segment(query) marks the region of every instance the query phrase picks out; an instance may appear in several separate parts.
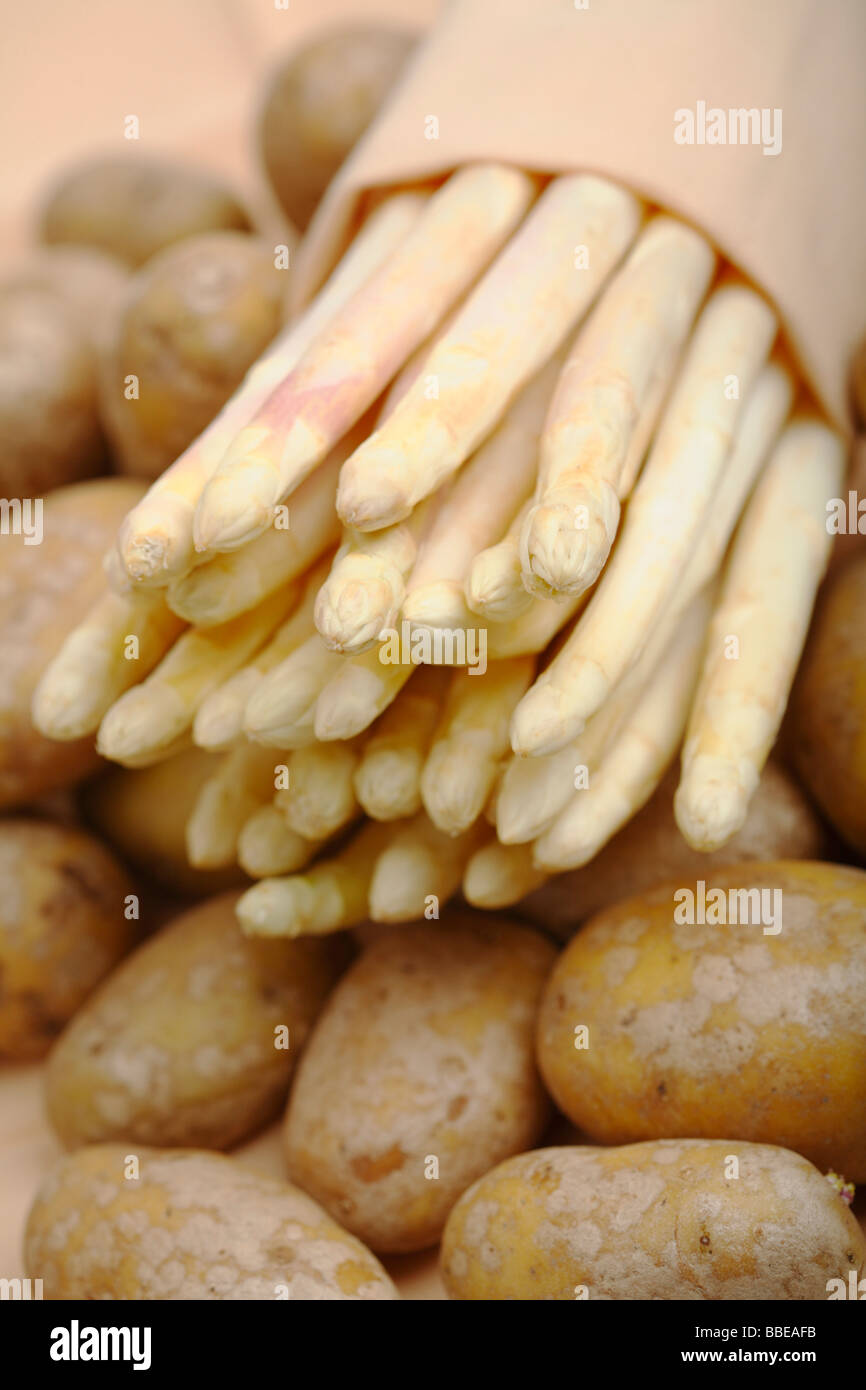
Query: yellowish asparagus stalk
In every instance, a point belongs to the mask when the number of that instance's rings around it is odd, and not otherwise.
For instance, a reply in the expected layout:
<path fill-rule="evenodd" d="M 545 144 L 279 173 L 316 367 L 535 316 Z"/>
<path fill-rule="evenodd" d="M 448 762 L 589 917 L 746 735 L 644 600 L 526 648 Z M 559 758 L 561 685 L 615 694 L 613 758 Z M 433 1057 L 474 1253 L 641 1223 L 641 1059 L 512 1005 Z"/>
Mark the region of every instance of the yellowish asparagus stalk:
<path fill-rule="evenodd" d="M 536 755 L 557 750 L 578 734 L 640 654 L 671 597 L 707 517 L 746 397 L 760 370 L 776 332 L 776 321 L 767 303 L 746 287 L 730 284 L 713 294 L 699 321 L 682 370 L 655 443 L 632 498 L 617 546 L 588 607 L 566 643 L 519 705 L 512 724 L 512 743 L 516 753 Z"/>
<path fill-rule="evenodd" d="M 48 738 L 62 741 L 78 739 L 95 732 L 105 714 L 122 694 L 156 667 L 182 631 L 185 624 L 168 609 L 161 595 L 136 595 L 125 598 L 111 592 L 101 598 L 65 640 L 56 657 L 45 670 L 33 696 L 32 715 L 36 728 Z"/>
<path fill-rule="evenodd" d="M 384 644 L 354 657 L 344 659 L 327 653 L 338 664 L 322 688 L 315 706 L 314 727 L 316 738 L 322 741 L 348 740 L 363 732 L 386 710 L 406 684 L 417 667 L 410 663 L 401 663 L 381 660 L 382 655 L 387 655 Z"/>
<path fill-rule="evenodd" d="M 317 743 L 290 753 L 288 763 L 288 786 L 275 792 L 274 805 L 292 830 L 308 840 L 322 841 L 347 825 L 358 813 L 358 804 L 352 779 L 358 765 L 360 750 L 355 742 Z"/>
<path fill-rule="evenodd" d="M 343 466 L 337 505 L 344 522 L 361 530 L 374 530 L 403 519 L 419 501 L 455 472 L 500 418 L 514 394 L 547 361 L 574 327 L 637 232 L 641 213 L 637 200 L 613 184 L 592 176 L 565 176 L 552 181 L 524 223 L 471 294 L 429 356 L 420 377 L 391 416 Z"/>
<path fill-rule="evenodd" d="M 248 737 L 267 745 L 294 749 L 314 742 L 314 719 L 318 697 L 342 666 L 343 659 L 325 647 L 318 634 L 314 632 L 284 660 L 267 672 L 250 695 L 244 714 L 243 729 Z"/>
<path fill-rule="evenodd" d="M 450 835 L 459 835 L 473 825 L 481 814 L 493 788 L 500 763 L 509 750 L 508 732 L 510 719 L 517 702 L 531 682 L 535 664 L 532 657 L 521 657 L 492 664 L 483 676 L 478 677 L 465 670 L 458 670 L 453 676 L 441 720 L 421 777 L 421 793 L 425 809 L 435 826 Z"/>
<path fill-rule="evenodd" d="M 472 906 L 488 909 L 500 909 L 512 906 L 547 880 L 548 874 L 534 865 L 532 844 L 504 845 L 494 838 L 474 853 L 466 868 L 463 881 L 463 895 Z"/>
<path fill-rule="evenodd" d="M 393 194 L 367 219 L 329 280 L 298 321 L 284 329 L 248 373 L 243 383 L 211 424 L 155 482 L 138 505 L 127 515 L 119 534 L 118 551 L 126 572 L 137 583 L 163 585 L 189 571 L 194 563 L 193 516 L 202 491 L 233 438 L 262 405 L 276 385 L 290 372 L 311 342 L 404 239 L 429 199 L 425 192 Z"/>
<path fill-rule="evenodd" d="M 369 914 L 373 921 L 388 922 L 409 921 L 426 916 L 438 917 L 442 905 L 459 889 L 467 861 L 490 832 L 482 820 L 462 835 L 453 837 L 438 829 L 423 812 L 400 828 L 393 828 L 391 836 L 376 862 L 369 891 Z"/>
<path fill-rule="evenodd" d="M 585 789 L 577 790 L 551 827 L 534 843 L 533 858 L 536 867 L 546 871 L 560 871 L 580 866 L 592 859 L 626 822 L 644 806 L 661 781 L 682 738 L 702 654 L 713 594 L 708 586 L 692 601 L 673 639 L 636 704 L 635 709 Z"/>
<path fill-rule="evenodd" d="M 595 582 L 606 561 L 618 527 L 624 476 L 630 450 L 642 422 L 660 402 L 659 379 L 666 385 L 712 275 L 715 257 L 708 243 L 696 232 L 671 218 L 659 216 L 650 221 L 577 338 L 557 387 L 543 431 L 536 501 L 525 522 L 521 540 L 523 579 L 528 591 L 544 597 L 583 592 Z"/>
<path fill-rule="evenodd" d="M 687 842 L 696 850 L 716 850 L 741 829 L 782 718 L 807 631 L 816 593 L 829 557 L 831 538 L 826 527 L 826 501 L 839 494 L 844 475 L 844 449 L 838 436 L 819 422 L 799 418 L 786 429 L 748 506 L 736 538 L 708 638 L 706 657 L 686 736 L 681 780 L 675 798 L 676 821 Z"/>
<path fill-rule="evenodd" d="M 257 879 L 297 872 L 308 864 L 320 847 L 318 843 L 299 835 L 288 826 L 283 816 L 274 804 L 258 806 L 242 827 L 237 844 L 237 858 L 241 868 L 252 877 Z"/>
<path fill-rule="evenodd" d="M 197 710 L 193 725 L 193 737 L 196 744 L 203 748 L 218 750 L 229 748 L 243 736 L 243 723 L 246 706 L 266 674 L 286 659 L 314 634 L 313 609 L 317 592 L 330 564 L 329 555 L 312 568 L 304 578 L 302 592 L 295 608 L 253 660 L 234 673 L 204 700 Z"/>
<path fill-rule="evenodd" d="M 374 820 L 389 821 L 414 816 L 421 808 L 421 775 L 451 674 L 443 668 L 421 667 L 378 721 L 367 737 L 354 776 L 355 793 L 362 809 Z"/>
<path fill-rule="evenodd" d="M 212 777 L 203 784 L 186 828 L 187 855 L 191 864 L 199 868 L 216 868 L 227 867 L 235 862 L 240 834 L 245 824 L 257 809 L 271 799 L 275 786 L 276 768 L 281 758 L 271 750 L 244 743 L 231 750 L 224 756 Z"/>
<path fill-rule="evenodd" d="M 193 524 L 197 549 L 229 550 L 249 541 L 269 524 L 274 506 L 291 493 L 380 394 L 389 381 L 491 259 L 526 212 L 535 191 L 533 179 L 514 168 L 491 164 L 462 167 L 432 196 L 417 223 L 380 268 L 309 347 L 290 375 L 275 389 L 233 441 L 202 494 Z"/>
<path fill-rule="evenodd" d="M 366 822 L 354 837 L 332 857 L 318 861 L 304 874 L 263 879 L 241 896 L 236 909 L 241 928 L 246 935 L 291 938 L 307 935 L 323 935 L 359 924 L 366 919 L 369 888 L 374 866 L 381 851 L 392 832 L 389 826 Z"/>
<path fill-rule="evenodd" d="M 257 608 L 216 628 L 190 629 L 182 635 L 145 682 L 126 691 L 105 715 L 98 730 L 97 747 L 104 757 L 120 762 L 161 751 L 190 729 L 199 704 L 262 645 L 283 618 L 293 596 L 291 591 L 272 594 Z"/>
<path fill-rule="evenodd" d="M 465 596 L 469 610 L 492 622 L 510 621 L 524 614 L 532 606 L 533 598 L 523 585 L 520 551 L 520 537 L 524 523 L 533 505 L 532 499 L 528 499 L 515 514 L 501 540 L 479 552 L 471 563 L 465 586 Z"/>

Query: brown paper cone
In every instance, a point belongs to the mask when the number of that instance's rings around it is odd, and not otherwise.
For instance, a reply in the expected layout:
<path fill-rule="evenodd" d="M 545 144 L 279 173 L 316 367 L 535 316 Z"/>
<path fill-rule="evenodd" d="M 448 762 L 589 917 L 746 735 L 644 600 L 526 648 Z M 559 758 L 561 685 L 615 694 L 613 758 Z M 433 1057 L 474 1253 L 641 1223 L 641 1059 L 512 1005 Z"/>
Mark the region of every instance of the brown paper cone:
<path fill-rule="evenodd" d="M 295 303 L 304 303 L 342 253 L 364 191 L 443 175 L 467 161 L 497 160 L 548 173 L 583 170 L 609 175 L 701 228 L 728 258 L 773 300 L 804 376 L 836 424 L 849 429 L 846 382 L 849 355 L 866 325 L 866 240 L 854 214 L 866 158 L 866 122 L 862 113 L 863 63 L 866 56 L 866 5 L 857 0 L 588 0 L 509 0 L 459 0 L 448 7 L 385 109 L 335 180 L 321 206 L 296 263 Z M 766 143 L 772 145 L 774 111 L 781 111 L 781 150 L 765 154 L 763 143 L 677 143 L 678 111 L 689 110 L 701 130 L 699 102 L 711 109 L 732 110 L 767 110 Z"/>

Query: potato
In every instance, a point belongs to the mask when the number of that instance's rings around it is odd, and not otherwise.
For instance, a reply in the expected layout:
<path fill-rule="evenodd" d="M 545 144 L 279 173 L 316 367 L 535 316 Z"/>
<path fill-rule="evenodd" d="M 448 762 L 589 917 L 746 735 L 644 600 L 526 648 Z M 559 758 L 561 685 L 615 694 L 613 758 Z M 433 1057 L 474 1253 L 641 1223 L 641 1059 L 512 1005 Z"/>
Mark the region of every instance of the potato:
<path fill-rule="evenodd" d="M 0 985 L 0 1058 L 27 1060 L 43 1057 L 62 1028 L 98 983 L 134 944 L 138 923 L 125 917 L 125 898 L 134 891 L 130 879 L 101 844 L 83 832 L 45 821 L 17 819 L 0 821 Z"/>
<path fill-rule="evenodd" d="M 188 864 L 185 829 L 203 783 L 211 776 L 223 756 L 193 747 L 141 770 L 109 765 L 82 788 L 81 799 L 86 817 L 125 860 L 172 893 L 196 897 L 206 896 L 250 882 L 236 864 L 225 870 L 201 870 Z"/>
<path fill-rule="evenodd" d="M 41 218 L 41 240 L 49 244 L 74 243 L 97 247 L 132 267 L 138 267 L 163 248 L 198 233 L 222 229 L 247 230 L 249 219 L 230 191 L 208 173 L 163 160 L 128 154 L 121 156 L 97 156 L 64 173 L 48 197 Z"/>
<path fill-rule="evenodd" d="M 346 959 L 347 948 L 340 937 L 271 942 L 244 938 L 234 916 L 235 894 L 225 894 L 191 908 L 151 938 L 117 970 L 76 1016 L 51 1053 L 46 1080 L 47 1111 L 52 1124 L 67 1147 L 113 1139 L 170 1146 L 228 1147 L 254 1132 L 280 1112 L 294 1067 L 315 1018 Z"/>
<path fill-rule="evenodd" d="M 541 937 L 504 920 L 465 913 L 446 923 L 396 928 L 369 945 L 332 994 L 300 1063 L 286 1118 L 285 1143 L 289 1176 L 374 1249 L 389 1252 L 420 1250 L 435 1242 L 455 1199 L 477 1177 L 504 1156 L 538 1140 L 550 1111 L 532 1057 L 532 1036 L 538 997 L 554 953 Z"/>
<path fill-rule="evenodd" d="M 752 860 L 821 859 L 828 847 L 828 837 L 801 790 L 780 764 L 768 763 L 750 805 L 745 825 L 721 850 L 709 854 L 695 851 L 684 841 L 673 816 L 673 795 L 679 779 L 679 767 L 672 770 L 648 804 L 584 867 L 554 876 L 514 908 L 515 913 L 567 940 L 585 918 L 625 898 L 641 893 L 673 877 L 683 882 L 703 876 L 708 869 Z"/>
<path fill-rule="evenodd" d="M 560 1108 L 591 1138 L 604 1144 L 682 1136 L 717 1138 L 720 1134 L 793 1148 L 822 1168 L 832 1167 L 856 1182 L 866 1177 L 866 873 L 839 865 L 780 861 L 708 871 L 703 911 L 697 881 L 678 880 L 621 903 L 592 919 L 563 951 L 547 984 L 538 1021 L 538 1058 L 547 1087 Z M 757 924 L 681 925 L 690 908 L 683 889 L 695 895 L 693 918 L 713 920 L 715 904 L 734 905 Z M 745 911 L 732 892 L 763 889 L 763 922 Z"/>
<path fill-rule="evenodd" d="M 90 247 L 69 244 L 40 248 L 12 267 L 7 279 L 0 284 L 0 292 L 10 288 L 23 288 L 48 292 L 64 301 L 73 314 L 79 329 L 97 349 L 104 342 L 113 318 L 118 311 L 129 276 L 128 269 L 114 257 Z"/>
<path fill-rule="evenodd" d="M 93 344 L 81 330 L 73 310 L 51 291 L 7 285 L 0 290 L 0 436 L 4 442 L 0 457 L 0 492 L 4 498 L 38 498 L 55 488 L 95 474 L 104 466 L 105 446 L 98 412 L 97 367 Z"/>
<path fill-rule="evenodd" d="M 42 672 L 69 632 L 107 588 L 101 562 L 125 513 L 142 497 L 143 485 L 131 480 L 113 478 L 88 481 L 56 491 L 43 500 L 41 543 L 29 544 L 25 534 L 0 535 L 0 808 L 20 804 L 50 790 L 78 781 L 100 764 L 92 737 L 60 744 L 41 736 L 30 723 L 31 697 Z M 35 540 L 39 527 L 29 527 Z"/>
<path fill-rule="evenodd" d="M 542 1149 L 507 1160 L 475 1183 L 452 1209 L 442 1242 L 442 1272 L 450 1297 L 465 1300 L 827 1300 L 829 1280 L 862 1275 L 866 1266 L 866 1241 L 853 1215 L 831 1185 L 804 1157 L 782 1148 L 733 1140 L 690 1140 L 641 1143 L 614 1149 L 563 1147 Z"/>
<path fill-rule="evenodd" d="M 85 1149 L 60 1161 L 42 1184 L 30 1212 L 25 1233 L 25 1262 L 29 1277 L 43 1279 L 45 1299 L 151 1301 L 209 1300 L 213 1301 L 397 1299 L 397 1290 L 377 1260 L 360 1242 L 339 1227 L 307 1196 L 290 1185 L 249 1172 L 222 1155 L 186 1150 L 141 1149 L 130 1159 L 128 1146 L 104 1145 Z"/>
<path fill-rule="evenodd" d="M 104 422 L 121 471 L 154 479 L 179 456 L 215 416 L 281 326 L 284 273 L 275 268 L 273 250 L 258 239 L 237 232 L 218 232 L 191 238 L 161 253 L 132 279 L 111 340 L 100 361 L 100 403 Z M 137 396 L 128 398 L 130 377 L 137 379 Z"/>
<path fill-rule="evenodd" d="M 259 142 L 264 166 L 279 201 L 289 218 L 301 229 L 306 228 L 327 185 L 375 115 L 396 80 L 414 46 L 416 37 L 408 32 L 373 26 L 346 28 L 320 37 L 293 53 L 275 71 L 267 90 L 259 122 Z"/>
<path fill-rule="evenodd" d="M 866 695 L 866 627 L 862 618 L 866 609 L 866 554 L 859 554 L 830 577 L 818 607 L 792 695 L 786 736 L 798 771 L 823 812 L 859 857 L 866 859 L 866 719 L 863 712 Z"/>

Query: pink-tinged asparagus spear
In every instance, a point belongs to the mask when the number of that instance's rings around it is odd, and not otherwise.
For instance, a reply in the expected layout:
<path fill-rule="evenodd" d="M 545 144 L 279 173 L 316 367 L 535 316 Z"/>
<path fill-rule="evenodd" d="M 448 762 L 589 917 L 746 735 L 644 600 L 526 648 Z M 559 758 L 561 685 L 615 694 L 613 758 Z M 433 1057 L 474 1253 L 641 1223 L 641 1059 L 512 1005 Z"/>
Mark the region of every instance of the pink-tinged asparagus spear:
<path fill-rule="evenodd" d="M 586 175 L 554 179 L 521 227 L 473 292 L 429 357 L 420 377 L 386 424 L 379 428 L 343 467 L 337 506 L 345 522 L 364 531 L 395 523 L 459 467 L 499 419 L 516 391 L 548 360 L 582 316 L 636 234 L 641 216 L 640 205 L 629 193 L 606 181 Z"/>
<path fill-rule="evenodd" d="M 184 452 L 152 486 L 122 524 L 118 542 L 119 558 L 127 576 L 141 584 L 160 586 L 189 571 L 194 564 L 193 517 L 201 493 L 235 435 L 245 425 L 294 366 L 321 330 L 394 251 L 420 215 L 430 195 L 409 192 L 392 195 L 369 217 L 326 284 L 298 321 L 285 328 L 249 372 L 240 387 L 203 433 Z"/>
<path fill-rule="evenodd" d="M 310 346 L 289 376 L 276 388 L 234 440 L 200 498 L 194 524 L 195 544 L 199 550 L 228 550 L 244 544 L 268 525 L 274 506 L 291 493 L 378 396 L 393 376 L 494 256 L 528 208 L 536 189 L 533 179 L 517 170 L 493 164 L 461 168 L 433 195 L 417 223 L 380 269 Z"/>
<path fill-rule="evenodd" d="M 512 745 L 516 753 L 537 755 L 557 750 L 576 737 L 625 673 L 634 665 L 657 625 L 705 525 L 745 399 L 769 351 L 778 326 L 770 307 L 756 293 L 740 285 L 728 285 L 713 294 L 697 325 L 682 370 L 653 447 L 632 498 L 617 546 L 585 612 L 565 645 L 517 708 L 512 724 Z"/>
<path fill-rule="evenodd" d="M 536 503 L 524 524 L 520 549 L 526 589 L 543 597 L 582 592 L 595 582 L 609 554 L 619 521 L 622 483 L 630 449 L 649 410 L 658 409 L 660 392 L 672 377 L 674 365 L 711 278 L 715 259 L 709 244 L 694 231 L 669 217 L 654 217 L 639 238 L 621 270 L 607 288 L 578 338 L 561 376 L 542 434 Z"/>

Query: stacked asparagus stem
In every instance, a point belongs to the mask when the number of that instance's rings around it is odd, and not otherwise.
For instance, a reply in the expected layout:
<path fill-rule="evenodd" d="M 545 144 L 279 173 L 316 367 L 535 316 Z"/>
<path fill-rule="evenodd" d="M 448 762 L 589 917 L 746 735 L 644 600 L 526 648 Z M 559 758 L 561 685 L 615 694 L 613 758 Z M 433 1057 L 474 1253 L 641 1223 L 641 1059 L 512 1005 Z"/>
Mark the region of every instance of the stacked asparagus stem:
<path fill-rule="evenodd" d="M 278 937 L 332 932 L 365 920 L 402 921 L 433 914 L 459 890 L 478 907 L 508 907 L 552 874 L 588 863 L 647 801 L 684 745 L 675 819 L 695 849 L 718 850 L 741 828 L 782 718 L 829 548 L 825 504 L 842 487 L 843 443 L 798 397 L 794 375 L 774 346 L 778 326 L 768 302 L 722 265 L 703 236 L 598 176 L 572 175 L 541 182 L 515 169 L 485 164 L 461 169 L 435 190 L 397 192 L 380 200 L 311 306 L 281 333 L 219 415 L 127 516 L 105 568 L 109 589 L 46 670 L 33 703 L 36 726 L 56 740 L 95 734 L 103 756 L 133 768 L 168 757 L 192 743 L 221 755 L 186 828 L 190 862 L 206 868 L 239 863 L 256 882 L 238 901 L 245 932 Z"/>

